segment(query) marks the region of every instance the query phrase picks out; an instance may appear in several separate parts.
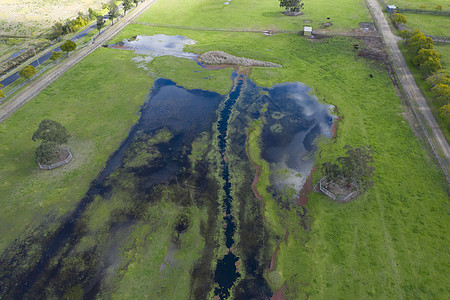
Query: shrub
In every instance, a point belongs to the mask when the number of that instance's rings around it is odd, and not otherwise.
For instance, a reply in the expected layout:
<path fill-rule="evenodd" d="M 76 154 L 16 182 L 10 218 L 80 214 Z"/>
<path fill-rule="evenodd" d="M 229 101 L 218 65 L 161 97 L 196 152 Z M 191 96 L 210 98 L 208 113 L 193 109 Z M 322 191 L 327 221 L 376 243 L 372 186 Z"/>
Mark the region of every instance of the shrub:
<path fill-rule="evenodd" d="M 440 83 L 431 89 L 436 96 L 436 101 L 439 103 L 446 103 L 450 102 L 450 86 L 445 84 Z"/>
<path fill-rule="evenodd" d="M 407 23 L 407 20 L 405 16 L 398 13 L 394 13 L 392 16 L 392 21 L 398 24 L 403 24 Z"/>
<path fill-rule="evenodd" d="M 417 67 L 418 65 L 420 69 L 425 75 L 429 75 L 437 71 L 442 68 L 442 66 L 440 62 L 440 55 L 436 50 L 432 49 L 421 49 L 415 57 L 414 56 L 413 62 Z"/>
<path fill-rule="evenodd" d="M 433 49 L 433 42 L 431 37 L 427 37 L 422 33 L 418 31 L 417 31 L 408 39 L 407 43 L 408 42 L 407 46 L 410 52 L 414 54 L 416 54 L 422 49 Z"/>
<path fill-rule="evenodd" d="M 59 154 L 59 149 L 57 144 L 53 142 L 50 142 L 44 141 L 36 148 L 35 153 L 36 161 L 41 164 L 50 164 L 52 163 L 58 158 Z"/>
<path fill-rule="evenodd" d="M 450 124 L 450 105 L 448 102 L 447 104 L 442 106 L 440 109 L 440 114 L 442 118 L 446 121 L 448 127 Z"/>

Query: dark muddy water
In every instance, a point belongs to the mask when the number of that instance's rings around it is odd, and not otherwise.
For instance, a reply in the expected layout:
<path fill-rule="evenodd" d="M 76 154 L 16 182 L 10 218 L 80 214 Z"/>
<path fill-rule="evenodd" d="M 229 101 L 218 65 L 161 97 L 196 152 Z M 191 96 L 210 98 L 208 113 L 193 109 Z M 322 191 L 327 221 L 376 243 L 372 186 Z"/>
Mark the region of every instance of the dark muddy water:
<path fill-rule="evenodd" d="M 233 199 L 231 195 L 231 188 L 229 166 L 225 159 L 225 156 L 227 144 L 227 134 L 230 116 L 233 108 L 241 92 L 242 87 L 244 83 L 242 74 L 237 79 L 234 73 L 235 86 L 229 95 L 220 114 L 220 116 L 217 128 L 219 132 L 218 140 L 218 144 L 222 159 L 221 163 L 222 171 L 222 176 L 225 182 L 223 188 L 226 197 L 223 200 L 223 209 L 225 212 L 224 220 L 226 228 L 225 229 L 225 244 L 228 249 L 231 248 L 234 243 L 233 236 L 236 230 L 236 226 L 234 217 L 231 213 Z M 218 261 L 215 276 L 215 280 L 219 285 L 215 292 L 221 299 L 225 299 L 229 297 L 229 290 L 233 285 L 236 279 L 240 276 L 235 265 L 238 259 L 231 251 L 224 258 Z"/>
<path fill-rule="evenodd" d="M 330 112 L 332 107 L 318 102 L 315 97 L 310 95 L 311 89 L 302 83 L 283 83 L 266 90 L 268 94 L 267 101 L 266 124 L 262 132 L 262 157 L 271 164 L 272 182 L 279 192 L 288 189 L 293 189 L 298 194 L 313 166 L 315 159 L 315 153 L 317 149 L 317 139 L 321 136 L 328 138 L 332 136 L 331 129 L 333 122 L 333 117 Z"/>
<path fill-rule="evenodd" d="M 246 132 L 250 122 L 264 115 L 264 125 L 261 138 L 262 157 L 270 163 L 272 172 L 271 183 L 281 193 L 288 187 L 300 188 L 314 162 L 317 138 L 321 136 L 330 137 L 333 118 L 327 105 L 320 104 L 315 98 L 309 95 L 310 89 L 301 83 L 287 83 L 268 88 L 259 87 L 247 78 L 233 73 L 234 86 L 227 96 L 203 90 L 187 90 L 166 79 L 157 79 L 141 111 L 141 117 L 117 150 L 110 157 L 104 169 L 92 184 L 88 192 L 71 214 L 67 216 L 52 236 L 38 240 L 42 253 L 34 264 L 20 263 L 27 252 L 33 252 L 31 245 L 25 243 L 15 247 L 24 251 L 0 258 L 1 263 L 8 266 L 0 275 L 0 298 L 22 299 L 42 294 L 52 284 L 53 292 L 50 296 L 62 298 L 67 286 L 81 285 L 85 296 L 91 298 L 98 294 L 105 274 L 119 267 L 117 255 L 119 248 L 117 244 L 108 245 L 100 265 L 69 278 L 61 280 L 62 258 L 71 256 L 73 249 L 86 232 L 80 230 L 80 220 L 91 202 L 99 195 L 105 202 L 114 190 L 114 181 L 110 181 L 110 175 L 118 171 L 130 172 L 139 178 L 139 186 L 135 187 L 136 192 L 142 194 L 144 201 L 154 185 L 172 183 L 178 185 L 178 179 L 191 176 L 190 163 L 187 157 L 190 145 L 203 132 L 212 133 L 213 123 L 219 133 L 217 143 L 221 158 L 220 170 L 223 181 L 223 221 L 225 225 L 225 245 L 230 251 L 218 262 L 214 272 L 215 294 L 222 299 L 228 299 L 230 290 L 240 276 L 237 270 L 236 263 L 239 259 L 231 250 L 235 242 L 233 238 L 236 232 L 236 218 L 233 214 L 232 168 L 225 158 L 230 151 L 234 151 L 239 160 L 246 160 L 245 148 Z M 263 278 L 264 263 L 257 260 L 261 246 L 269 238 L 261 234 L 261 228 L 251 229 L 240 229 L 241 246 L 246 244 L 245 238 L 253 238 L 258 241 L 251 249 L 242 249 L 243 267 L 253 279 L 246 279 L 248 285 L 239 287 L 241 295 L 267 295 L 271 292 Z M 171 136 L 168 141 L 153 145 L 161 155 L 151 163 L 137 167 L 127 167 L 127 161 L 133 148 L 144 139 L 148 139 L 161 131 L 169 132 Z M 109 228 L 111 239 L 129 232 L 137 217 L 131 213 Z M 173 41 L 161 38 L 157 43 L 176 52 L 181 51 L 184 40 Z M 238 197 L 242 205 L 249 194 L 252 200 L 251 179 L 246 191 L 239 191 Z M 262 289 L 260 294 L 247 290 L 250 286 L 254 289 Z M 249 170 L 243 170 L 244 176 L 253 177 Z M 235 133 L 230 137 L 230 126 Z M 258 204 L 252 209 L 258 211 Z M 241 219 L 241 225 L 246 223 Z M 201 178 L 200 182 L 207 181 Z"/>
<path fill-rule="evenodd" d="M 146 188 L 173 180 L 188 163 L 183 151 L 185 145 L 190 145 L 199 134 L 205 131 L 211 131 L 211 124 L 215 123 L 217 119 L 216 112 L 224 97 L 219 94 L 202 90 L 187 90 L 166 79 L 157 79 L 148 100 L 141 110 L 141 117 L 135 126 L 131 130 L 128 136 L 110 158 L 106 166 L 93 183 L 86 196 L 79 203 L 73 212 L 65 218 L 65 222 L 58 228 L 53 236 L 41 244 L 42 250 L 42 255 L 33 266 L 22 266 L 16 262 L 21 258 L 4 256 L 0 261 L 4 265 L 9 265 L 0 273 L 0 281 L 3 285 L 0 289 L 0 297 L 19 299 L 26 298 L 37 293 L 41 296 L 48 282 L 57 282 L 62 262 L 49 264 L 55 256 L 64 257 L 70 256 L 71 250 L 81 238 L 78 222 L 88 206 L 97 195 L 104 196 L 107 202 L 107 195 L 114 188 L 105 184 L 109 176 L 117 169 L 123 167 L 123 158 L 139 137 L 146 134 L 150 136 L 159 131 L 164 130 L 174 135 L 168 144 L 157 145 L 162 155 L 157 165 L 149 167 L 144 166 L 136 170 Z M 98 291 L 102 277 L 106 269 L 110 268 L 116 261 L 102 264 L 102 270 L 94 271 L 98 275 L 85 285 L 84 294 L 92 297 Z M 125 218 L 122 224 L 115 226 L 122 231 L 134 224 L 129 218 Z M 18 245 L 24 251 L 18 256 L 26 256 L 28 245 Z M 55 294 L 61 296 L 64 291 L 64 286 L 60 286 L 61 290 L 56 289 Z M 107 254 L 108 258 L 112 256 L 111 252 Z M 8 278 L 8 273 L 15 275 Z M 114 226 L 109 229 L 114 231 Z M 114 236 L 114 232 L 109 233 Z"/>

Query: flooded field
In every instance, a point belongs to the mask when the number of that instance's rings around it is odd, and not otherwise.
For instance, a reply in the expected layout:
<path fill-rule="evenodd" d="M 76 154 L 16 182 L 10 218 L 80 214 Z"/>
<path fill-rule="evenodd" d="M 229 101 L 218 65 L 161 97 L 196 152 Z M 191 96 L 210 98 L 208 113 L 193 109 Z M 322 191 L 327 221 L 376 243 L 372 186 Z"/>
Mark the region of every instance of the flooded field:
<path fill-rule="evenodd" d="M 10 246 L 0 259 L 0 263 L 6 267 L 0 274 L 0 298 L 28 298 L 39 293 L 43 298 L 86 297 L 114 297 L 130 286 L 126 282 L 146 281 L 145 294 L 158 294 L 167 299 L 177 297 L 170 288 L 173 282 L 189 280 L 189 294 L 184 298 L 205 299 L 214 294 L 218 299 L 228 299 L 232 293 L 237 298 L 270 298 L 273 293 L 263 277 L 264 272 L 269 266 L 273 250 L 269 242 L 271 235 L 264 222 L 260 202 L 251 188 L 255 170 L 246 153 L 247 130 L 255 120 L 261 121 L 262 131 L 260 143 L 262 156 L 271 166 L 271 184 L 275 195 L 293 202 L 311 169 L 314 162 L 317 138 L 330 137 L 333 118 L 327 105 L 321 104 L 310 94 L 311 90 L 301 83 L 283 83 L 269 88 L 259 87 L 245 76 L 234 73 L 230 75 L 234 83 L 228 95 L 197 89 L 186 89 L 170 80 L 162 78 L 156 80 L 141 111 L 140 119 L 131 129 L 129 135 L 111 156 L 104 169 L 92 184 L 89 191 L 72 213 L 61 220 L 47 220 L 29 237 Z M 194 42 L 186 38 L 157 35 L 152 37 L 140 37 L 119 46 L 135 50 L 137 54 L 154 57 L 161 53 L 192 58 L 182 50 L 184 45 Z M 145 267 L 146 271 L 140 275 L 134 270 Z M 137 253 L 152 253 L 149 257 Z"/>

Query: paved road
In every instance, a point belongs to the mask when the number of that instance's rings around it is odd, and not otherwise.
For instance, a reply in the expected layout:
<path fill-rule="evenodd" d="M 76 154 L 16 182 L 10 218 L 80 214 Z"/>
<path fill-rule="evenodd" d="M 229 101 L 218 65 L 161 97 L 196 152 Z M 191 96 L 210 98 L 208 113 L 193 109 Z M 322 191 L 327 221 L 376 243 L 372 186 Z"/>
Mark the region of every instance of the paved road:
<path fill-rule="evenodd" d="M 45 54 L 41 56 L 37 59 L 30 63 L 33 67 L 36 67 L 50 58 L 53 50 L 54 51 L 58 51 L 59 52 L 61 51 L 60 47 L 57 47 L 49 51 Z M 5 87 L 10 84 L 17 80 L 19 78 L 20 78 L 18 71 L 5 78 L 4 80 L 0 81 L 0 85 L 1 84 Z M 70 39 L 73 41 L 76 41 L 84 36 L 91 31 L 96 28 L 96 24 L 93 24 L 79 33 Z"/>
<path fill-rule="evenodd" d="M 393 63 L 400 81 L 410 102 L 415 106 L 415 114 L 418 110 L 422 115 L 426 124 L 431 130 L 430 140 L 425 128 L 422 126 L 429 142 L 434 151 L 437 149 L 443 154 L 443 158 L 439 158 L 439 154 L 437 157 L 442 168 L 448 179 L 447 168 L 450 162 L 450 149 L 448 144 L 425 99 L 415 81 L 397 45 L 399 38 L 393 34 L 377 0 L 366 0 L 369 9 L 386 44 L 389 48 L 393 59 Z M 420 116 L 417 116 L 419 123 L 421 123 Z"/>
<path fill-rule="evenodd" d="M 94 43 L 76 52 L 70 57 L 64 60 L 56 67 L 34 81 L 30 83 L 27 87 L 11 99 L 6 102 L 0 109 L 0 123 L 42 91 L 65 72 L 115 35 L 152 4 L 155 0 L 147 0 L 139 5 L 134 10 L 118 21 L 117 21 L 96 39 Z"/>

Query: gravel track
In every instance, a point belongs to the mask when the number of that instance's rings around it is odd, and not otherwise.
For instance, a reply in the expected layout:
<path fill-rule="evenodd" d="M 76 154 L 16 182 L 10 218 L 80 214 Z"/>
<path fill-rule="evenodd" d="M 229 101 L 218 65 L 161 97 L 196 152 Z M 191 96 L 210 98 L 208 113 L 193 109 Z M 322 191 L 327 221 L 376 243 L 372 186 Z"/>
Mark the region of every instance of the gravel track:
<path fill-rule="evenodd" d="M 377 0 L 366 0 L 367 5 L 379 30 L 381 33 L 384 41 L 390 52 L 393 64 L 400 82 L 405 92 L 409 103 L 426 139 L 428 142 L 444 174 L 448 183 L 450 183 L 449 177 L 447 172 L 450 160 L 450 150 L 449 145 L 430 109 L 427 102 L 416 83 L 412 74 L 409 69 L 403 56 L 398 47 L 398 41 L 401 39 L 393 34 Z M 429 134 L 425 125 L 429 128 L 432 133 Z M 422 117 L 425 123 L 422 122 Z"/>

